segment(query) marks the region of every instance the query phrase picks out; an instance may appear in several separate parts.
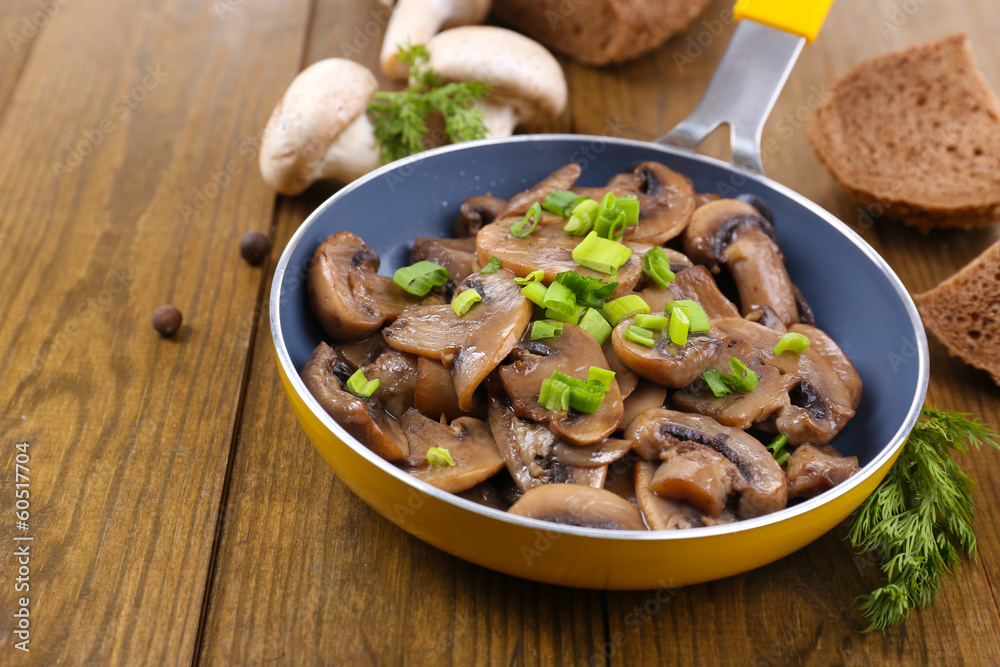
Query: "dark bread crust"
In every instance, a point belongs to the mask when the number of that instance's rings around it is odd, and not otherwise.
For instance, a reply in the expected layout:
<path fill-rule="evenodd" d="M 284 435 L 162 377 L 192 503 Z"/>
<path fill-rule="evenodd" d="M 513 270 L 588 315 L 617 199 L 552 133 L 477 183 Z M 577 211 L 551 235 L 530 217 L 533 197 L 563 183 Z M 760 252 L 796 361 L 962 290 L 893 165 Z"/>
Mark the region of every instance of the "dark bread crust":
<path fill-rule="evenodd" d="M 966 34 L 955 34 L 934 42 L 887 54 L 861 63 L 836 80 L 809 122 L 809 138 L 818 156 L 848 195 L 876 212 L 926 230 L 936 227 L 972 227 L 1000 220 L 1000 103 L 976 66 Z"/>
<path fill-rule="evenodd" d="M 555 50 L 563 53 L 582 63 L 595 66 L 622 63 L 651 51 L 682 30 L 705 9 L 711 0 L 494 0 L 492 12 L 497 18 Z"/>
<path fill-rule="evenodd" d="M 1000 386 L 1000 240 L 957 273 L 927 292 L 913 297 L 925 325 L 950 351 L 972 366 L 987 371 Z"/>

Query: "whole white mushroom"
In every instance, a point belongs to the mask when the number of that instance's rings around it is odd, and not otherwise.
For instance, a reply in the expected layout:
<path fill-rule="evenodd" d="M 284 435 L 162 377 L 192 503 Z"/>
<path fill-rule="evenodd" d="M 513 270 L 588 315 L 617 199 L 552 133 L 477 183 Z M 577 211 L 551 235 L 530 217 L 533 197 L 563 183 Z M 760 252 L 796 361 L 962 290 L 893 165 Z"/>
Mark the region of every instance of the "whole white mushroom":
<path fill-rule="evenodd" d="M 408 77 L 409 66 L 397 59 L 401 46 L 425 44 L 440 30 L 482 22 L 490 11 L 492 0 L 381 0 L 385 6 L 396 5 L 387 26 L 380 57 L 380 65 L 385 76 L 404 81 Z"/>

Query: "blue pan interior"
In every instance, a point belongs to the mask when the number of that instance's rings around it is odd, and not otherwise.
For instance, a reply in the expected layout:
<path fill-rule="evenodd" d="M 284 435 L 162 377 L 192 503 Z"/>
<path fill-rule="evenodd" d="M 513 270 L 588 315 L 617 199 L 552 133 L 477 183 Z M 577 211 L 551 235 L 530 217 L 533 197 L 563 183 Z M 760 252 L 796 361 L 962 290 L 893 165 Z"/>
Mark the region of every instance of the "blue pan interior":
<path fill-rule="evenodd" d="M 909 300 L 895 276 L 870 247 L 829 214 L 783 188 L 703 157 L 681 154 L 655 144 L 568 135 L 474 144 L 455 149 L 429 153 L 364 178 L 334 195 L 305 223 L 281 280 L 278 318 L 290 358 L 299 370 L 324 336 L 312 315 L 307 301 L 305 275 L 311 256 L 326 237 L 340 230 L 350 230 L 365 240 L 382 258 L 380 273 L 387 275 L 408 262 L 410 242 L 414 236 L 451 236 L 451 227 L 463 199 L 490 192 L 504 199 L 531 186 L 570 161 L 582 166 L 581 186 L 601 186 L 613 175 L 648 160 L 659 161 L 691 178 L 698 192 L 714 192 L 728 198 L 740 193 L 757 195 L 770 207 L 790 275 L 812 305 L 819 325 L 838 342 L 854 363 L 864 383 L 863 398 L 856 415 L 832 444 L 846 455 L 857 455 L 864 466 L 887 445 L 908 417 L 918 391 L 922 401 L 925 380 L 918 351 L 925 340 Z"/>

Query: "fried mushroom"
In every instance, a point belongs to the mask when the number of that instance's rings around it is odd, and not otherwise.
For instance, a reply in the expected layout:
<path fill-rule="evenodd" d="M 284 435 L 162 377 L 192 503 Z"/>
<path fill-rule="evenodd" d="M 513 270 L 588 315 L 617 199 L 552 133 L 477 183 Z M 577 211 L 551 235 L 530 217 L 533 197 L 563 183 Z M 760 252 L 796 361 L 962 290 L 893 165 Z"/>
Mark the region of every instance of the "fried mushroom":
<path fill-rule="evenodd" d="M 400 417 L 399 423 L 405 432 L 410 451 L 405 460 L 405 470 L 417 478 L 445 491 L 457 494 L 485 481 L 503 468 L 504 463 L 498 452 L 493 438 L 485 423 L 480 420 L 468 417 L 461 417 L 448 424 L 432 420 L 411 408 Z M 427 458 L 428 450 L 433 447 L 446 450 L 456 465 L 432 465 Z"/>
<path fill-rule="evenodd" d="M 551 484 L 534 488 L 528 491 L 507 511 L 511 514 L 568 525 L 615 530 L 647 530 L 639 510 L 616 494 L 604 489 L 572 484 Z"/>

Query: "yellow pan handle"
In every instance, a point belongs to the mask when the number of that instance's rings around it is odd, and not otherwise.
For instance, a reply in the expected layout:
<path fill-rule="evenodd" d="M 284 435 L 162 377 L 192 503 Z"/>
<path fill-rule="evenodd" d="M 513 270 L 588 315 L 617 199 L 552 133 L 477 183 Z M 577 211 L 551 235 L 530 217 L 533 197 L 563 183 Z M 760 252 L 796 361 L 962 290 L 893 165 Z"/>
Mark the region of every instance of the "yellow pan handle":
<path fill-rule="evenodd" d="M 734 17 L 738 20 L 745 18 L 803 37 L 811 43 L 817 36 L 834 0 L 737 0 L 734 9 Z"/>

